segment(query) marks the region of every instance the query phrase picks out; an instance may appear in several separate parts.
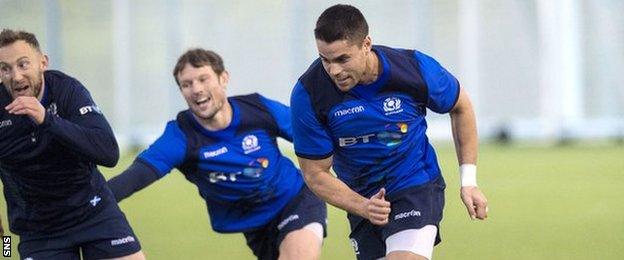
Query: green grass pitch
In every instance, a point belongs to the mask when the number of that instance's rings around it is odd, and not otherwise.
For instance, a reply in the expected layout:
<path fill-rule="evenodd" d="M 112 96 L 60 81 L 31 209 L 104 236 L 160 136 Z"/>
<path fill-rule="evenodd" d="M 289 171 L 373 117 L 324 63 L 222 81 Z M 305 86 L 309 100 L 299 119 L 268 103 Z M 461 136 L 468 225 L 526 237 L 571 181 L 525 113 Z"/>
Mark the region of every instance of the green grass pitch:
<path fill-rule="evenodd" d="M 434 251 L 434 259 L 620 259 L 624 254 L 624 146 L 611 144 L 599 145 L 578 145 L 558 147 L 481 145 L 479 161 L 479 184 L 489 200 L 490 213 L 487 221 L 470 221 L 459 198 L 456 158 L 452 146 L 443 144 L 436 146 L 447 185 L 445 215 L 442 225 L 442 242 Z M 253 259 L 251 252 L 247 247 L 242 234 L 218 234 L 211 230 L 204 203 L 200 198 L 196 188 L 177 171 L 120 203 L 141 242 L 147 259 Z M 324 243 L 322 259 L 353 259 L 354 255 L 347 238 L 349 230 L 344 211 L 329 207 L 329 234 Z M 102 169 L 107 178 L 117 174 L 131 163 L 134 155 L 123 156 L 118 166 L 112 169 Z M 6 216 L 6 203 L 2 195 L 0 207 L 4 227 L 8 230 Z M 13 258 L 17 259 L 17 237 L 13 236 Z"/>

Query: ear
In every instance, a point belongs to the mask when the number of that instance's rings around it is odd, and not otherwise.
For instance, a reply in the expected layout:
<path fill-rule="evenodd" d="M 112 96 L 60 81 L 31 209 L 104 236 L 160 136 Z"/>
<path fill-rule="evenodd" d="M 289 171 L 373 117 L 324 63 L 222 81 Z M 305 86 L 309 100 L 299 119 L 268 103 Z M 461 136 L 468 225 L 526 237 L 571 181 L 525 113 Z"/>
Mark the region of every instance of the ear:
<path fill-rule="evenodd" d="M 227 88 L 227 86 L 229 82 L 229 72 L 226 70 L 224 70 L 219 77 L 219 78 L 220 83 L 225 87 L 223 88 Z"/>
<path fill-rule="evenodd" d="M 47 55 L 43 54 L 42 53 L 41 65 L 41 69 L 44 70 L 48 68 L 49 63 L 49 59 Z"/>
<path fill-rule="evenodd" d="M 367 52 L 370 52 L 372 49 L 372 40 L 369 34 L 364 38 L 362 46 Z"/>

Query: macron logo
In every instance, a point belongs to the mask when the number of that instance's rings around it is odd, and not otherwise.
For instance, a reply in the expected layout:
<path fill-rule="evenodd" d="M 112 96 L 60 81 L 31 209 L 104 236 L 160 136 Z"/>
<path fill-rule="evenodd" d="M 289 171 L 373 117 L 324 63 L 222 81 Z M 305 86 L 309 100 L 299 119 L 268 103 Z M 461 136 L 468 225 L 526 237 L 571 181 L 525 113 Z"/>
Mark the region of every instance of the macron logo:
<path fill-rule="evenodd" d="M 360 106 L 353 107 L 336 111 L 334 114 L 336 117 L 341 116 L 363 112 L 365 109 L 364 107 L 360 105 Z"/>
<path fill-rule="evenodd" d="M 204 152 L 203 154 L 205 159 L 206 158 L 215 157 L 222 154 L 227 153 L 228 151 L 227 147 L 222 147 L 222 148 L 212 151 Z"/>
<path fill-rule="evenodd" d="M 126 236 L 128 237 L 112 240 L 111 242 L 111 246 L 116 246 L 128 243 L 135 242 L 135 238 L 131 236 Z"/>
<path fill-rule="evenodd" d="M 4 120 L 0 122 L 0 128 L 9 127 L 7 126 L 12 126 L 12 121 L 9 119 L 5 120 Z"/>
<path fill-rule="evenodd" d="M 403 212 L 396 215 L 395 214 L 394 220 L 396 220 L 411 217 L 419 217 L 421 216 L 421 212 L 420 211 L 412 210 L 408 212 Z"/>

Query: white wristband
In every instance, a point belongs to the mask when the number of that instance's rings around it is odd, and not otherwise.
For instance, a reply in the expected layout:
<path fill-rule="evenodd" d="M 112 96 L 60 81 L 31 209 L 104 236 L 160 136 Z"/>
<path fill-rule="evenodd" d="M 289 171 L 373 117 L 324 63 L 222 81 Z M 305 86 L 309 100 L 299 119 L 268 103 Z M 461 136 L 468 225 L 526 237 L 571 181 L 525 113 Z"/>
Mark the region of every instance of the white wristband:
<path fill-rule="evenodd" d="M 476 171 L 476 165 L 472 164 L 462 164 L 460 167 L 460 177 L 461 187 L 472 186 L 477 186 Z"/>

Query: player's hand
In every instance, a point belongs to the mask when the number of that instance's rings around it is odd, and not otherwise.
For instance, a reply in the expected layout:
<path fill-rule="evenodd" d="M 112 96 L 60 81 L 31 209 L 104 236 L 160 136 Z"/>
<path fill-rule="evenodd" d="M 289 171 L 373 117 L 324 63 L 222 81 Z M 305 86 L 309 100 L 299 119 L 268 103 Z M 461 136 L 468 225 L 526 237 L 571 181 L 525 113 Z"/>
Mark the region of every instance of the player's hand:
<path fill-rule="evenodd" d="M 13 102 L 6 106 L 5 108 L 10 114 L 21 115 L 26 115 L 30 117 L 38 125 L 44 122 L 45 116 L 45 109 L 37 98 L 25 96 L 21 96 L 16 98 Z"/>
<path fill-rule="evenodd" d="M 385 200 L 385 189 L 381 188 L 379 192 L 371 197 L 365 204 L 365 216 L 372 224 L 377 225 L 384 225 L 388 223 L 389 215 L 391 211 L 390 204 L 391 203 Z"/>
<path fill-rule="evenodd" d="M 488 209 L 487 199 L 486 198 L 477 186 L 467 186 L 461 188 L 460 195 L 463 202 L 466 208 L 471 219 L 475 219 L 476 218 L 484 221 L 487 217 Z"/>

